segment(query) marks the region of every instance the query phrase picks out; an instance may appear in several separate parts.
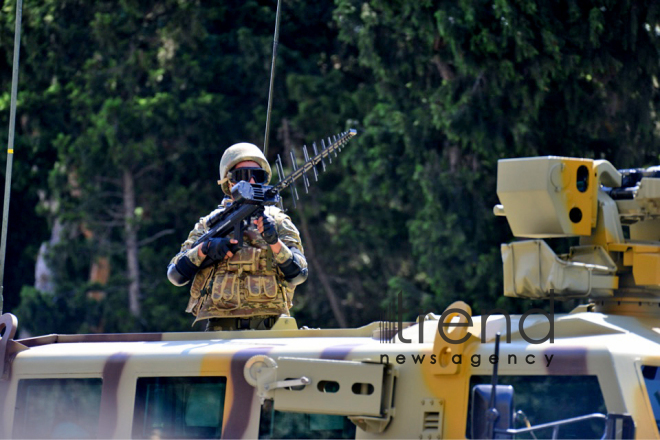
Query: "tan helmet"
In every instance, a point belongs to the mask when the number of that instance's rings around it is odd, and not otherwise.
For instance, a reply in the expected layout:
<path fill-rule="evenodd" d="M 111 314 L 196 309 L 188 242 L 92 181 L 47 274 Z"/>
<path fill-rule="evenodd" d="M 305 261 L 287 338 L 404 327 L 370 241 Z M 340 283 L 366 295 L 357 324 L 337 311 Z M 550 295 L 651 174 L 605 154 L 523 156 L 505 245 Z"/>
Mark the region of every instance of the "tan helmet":
<path fill-rule="evenodd" d="M 270 180 L 272 175 L 271 168 L 262 151 L 256 145 L 249 143 L 237 143 L 226 149 L 220 161 L 219 170 L 220 179 L 217 184 L 221 185 L 222 189 L 225 194 L 230 195 L 227 174 L 232 169 L 239 163 L 245 161 L 253 161 L 258 163 L 267 173 L 267 178 L 266 185 Z"/>

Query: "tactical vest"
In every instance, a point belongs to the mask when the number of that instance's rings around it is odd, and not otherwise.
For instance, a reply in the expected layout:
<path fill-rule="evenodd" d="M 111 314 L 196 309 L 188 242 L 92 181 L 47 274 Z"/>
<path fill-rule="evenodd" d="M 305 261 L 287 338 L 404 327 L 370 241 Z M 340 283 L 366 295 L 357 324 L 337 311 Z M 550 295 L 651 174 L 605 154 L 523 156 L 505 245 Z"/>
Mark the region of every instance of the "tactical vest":
<path fill-rule="evenodd" d="M 288 315 L 291 304 L 282 275 L 276 266 L 271 249 L 255 230 L 248 230 L 244 237 L 243 247 L 235 253 L 232 258 L 220 261 L 199 271 L 193 280 L 190 293 L 191 297 L 186 311 L 192 313 L 197 317 L 196 321 L 215 317 L 241 317 L 261 315 Z"/>

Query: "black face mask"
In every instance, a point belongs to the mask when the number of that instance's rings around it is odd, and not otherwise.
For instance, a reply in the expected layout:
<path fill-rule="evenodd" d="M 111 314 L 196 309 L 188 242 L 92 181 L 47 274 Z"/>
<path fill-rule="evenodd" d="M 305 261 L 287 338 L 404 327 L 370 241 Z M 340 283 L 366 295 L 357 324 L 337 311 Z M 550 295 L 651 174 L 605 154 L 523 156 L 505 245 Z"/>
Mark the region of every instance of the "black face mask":
<path fill-rule="evenodd" d="M 256 167 L 247 167 L 245 168 L 241 168 L 235 169 L 230 172 L 230 180 L 232 183 L 236 183 L 240 181 L 244 181 L 249 182 L 253 177 L 255 184 L 264 184 L 267 182 L 268 174 L 264 169 Z"/>

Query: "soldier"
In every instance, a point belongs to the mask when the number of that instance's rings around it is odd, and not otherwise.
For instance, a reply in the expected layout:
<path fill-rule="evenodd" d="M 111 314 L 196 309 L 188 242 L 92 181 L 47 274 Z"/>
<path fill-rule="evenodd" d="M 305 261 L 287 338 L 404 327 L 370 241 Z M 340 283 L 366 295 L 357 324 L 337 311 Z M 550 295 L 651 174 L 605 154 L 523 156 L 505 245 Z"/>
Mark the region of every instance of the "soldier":
<path fill-rule="evenodd" d="M 244 234 L 242 247 L 238 247 L 238 241 L 232 236 L 211 239 L 193 248 L 194 242 L 208 230 L 207 221 L 213 215 L 227 208 L 231 203 L 231 189 L 235 183 L 242 180 L 259 184 L 268 184 L 271 177 L 271 169 L 264 155 L 257 146 L 247 143 L 239 143 L 228 148 L 223 155 L 219 165 L 220 178 L 218 182 L 226 196 L 217 210 L 201 218 L 182 245 L 181 250 L 171 261 L 168 267 L 168 278 L 175 286 L 182 286 L 192 280 L 189 302 L 186 311 L 196 316 L 196 321 L 207 320 L 206 331 L 244 329 L 270 329 L 281 314 L 289 316 L 295 286 L 305 281 L 307 277 L 307 263 L 304 256 L 299 233 L 289 217 L 276 207 L 266 205 L 264 215 L 253 221 Z M 201 264 L 209 259 L 213 261 L 211 265 Z"/>

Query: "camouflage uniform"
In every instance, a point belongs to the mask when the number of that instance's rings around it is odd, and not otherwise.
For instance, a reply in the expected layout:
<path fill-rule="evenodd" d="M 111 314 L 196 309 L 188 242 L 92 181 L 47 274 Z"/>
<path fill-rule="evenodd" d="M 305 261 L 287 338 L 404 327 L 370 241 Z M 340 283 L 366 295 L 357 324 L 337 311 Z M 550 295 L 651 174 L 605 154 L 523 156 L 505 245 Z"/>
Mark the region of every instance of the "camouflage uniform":
<path fill-rule="evenodd" d="M 261 317 L 289 315 L 295 287 L 288 284 L 278 266 L 292 258 L 291 248 L 297 248 L 302 254 L 303 250 L 298 230 L 289 217 L 276 207 L 267 206 L 264 211 L 274 219 L 279 238 L 284 245 L 276 256 L 264 240 L 254 224 L 250 224 L 243 236 L 243 247 L 235 253 L 232 258 L 219 261 L 197 272 L 192 282 L 189 301 L 186 311 L 196 316 L 196 321 L 217 318 Z M 212 215 L 222 211 L 232 202 L 227 197 L 218 208 L 207 216 L 201 218 L 182 245 L 181 250 L 169 264 L 176 264 L 185 254 L 195 266 L 199 267 L 203 261 L 198 254 L 197 247 L 191 248 L 194 242 L 208 230 L 207 221 Z M 306 261 L 298 256 L 304 268 L 308 265 Z"/>

